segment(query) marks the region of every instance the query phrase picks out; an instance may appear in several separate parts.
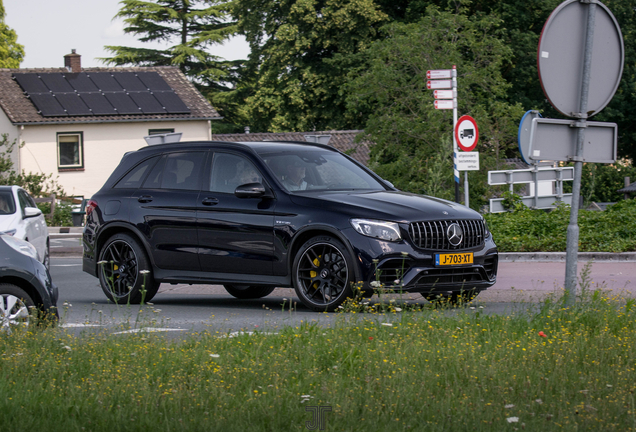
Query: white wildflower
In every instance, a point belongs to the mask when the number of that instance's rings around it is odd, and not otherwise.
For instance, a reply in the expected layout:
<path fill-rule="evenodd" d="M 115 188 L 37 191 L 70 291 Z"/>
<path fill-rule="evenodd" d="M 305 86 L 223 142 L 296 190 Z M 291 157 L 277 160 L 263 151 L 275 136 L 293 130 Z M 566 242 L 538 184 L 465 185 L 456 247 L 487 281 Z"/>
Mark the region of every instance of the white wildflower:
<path fill-rule="evenodd" d="M 218 354 L 210 354 L 210 357 L 214 358 L 218 358 L 221 356 Z"/>
<path fill-rule="evenodd" d="M 507 422 L 510 423 L 516 423 L 520 420 L 519 419 L 518 417 L 510 417 L 506 418 Z"/>

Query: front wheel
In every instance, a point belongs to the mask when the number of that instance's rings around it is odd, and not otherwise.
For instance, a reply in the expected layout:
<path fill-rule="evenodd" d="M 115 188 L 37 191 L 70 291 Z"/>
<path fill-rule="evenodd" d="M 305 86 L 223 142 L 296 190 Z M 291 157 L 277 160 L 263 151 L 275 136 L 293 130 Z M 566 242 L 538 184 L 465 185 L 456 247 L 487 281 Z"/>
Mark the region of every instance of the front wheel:
<path fill-rule="evenodd" d="M 241 299 L 255 299 L 265 297 L 272 293 L 276 287 L 264 286 L 234 285 L 224 285 L 224 287 L 228 293 L 236 298 Z"/>
<path fill-rule="evenodd" d="M 35 307 L 35 304 L 29 295 L 19 287 L 12 284 L 2 283 L 0 286 L 0 324 L 3 331 L 11 332 L 11 329 L 18 326 L 28 326 L 32 318 L 29 308 Z"/>
<path fill-rule="evenodd" d="M 293 282 L 296 293 L 303 304 L 315 311 L 333 311 L 348 298 L 353 298 L 352 284 L 355 280 L 353 262 L 350 255 L 344 245 L 335 238 L 328 236 L 320 236 L 307 241 L 300 249 L 294 260 L 293 269 Z"/>
<path fill-rule="evenodd" d="M 98 274 L 101 286 L 107 297 L 115 303 L 125 303 L 136 304 L 149 301 L 156 295 L 160 284 L 154 281 L 151 265 L 143 248 L 135 238 L 125 233 L 118 233 L 108 239 L 100 253 Z"/>

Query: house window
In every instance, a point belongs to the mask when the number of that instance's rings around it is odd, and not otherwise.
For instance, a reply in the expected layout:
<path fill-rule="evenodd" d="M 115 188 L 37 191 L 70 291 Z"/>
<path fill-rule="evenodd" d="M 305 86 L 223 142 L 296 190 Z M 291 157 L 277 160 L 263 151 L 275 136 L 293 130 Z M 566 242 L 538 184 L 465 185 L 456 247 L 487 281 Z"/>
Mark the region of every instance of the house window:
<path fill-rule="evenodd" d="M 79 131 L 74 133 L 58 133 L 57 136 L 58 158 L 58 169 L 72 169 L 83 168 L 83 134 Z"/>
<path fill-rule="evenodd" d="M 149 129 L 148 134 L 149 135 L 154 135 L 170 133 L 174 133 L 175 129 L 173 128 L 166 128 L 164 129 Z"/>

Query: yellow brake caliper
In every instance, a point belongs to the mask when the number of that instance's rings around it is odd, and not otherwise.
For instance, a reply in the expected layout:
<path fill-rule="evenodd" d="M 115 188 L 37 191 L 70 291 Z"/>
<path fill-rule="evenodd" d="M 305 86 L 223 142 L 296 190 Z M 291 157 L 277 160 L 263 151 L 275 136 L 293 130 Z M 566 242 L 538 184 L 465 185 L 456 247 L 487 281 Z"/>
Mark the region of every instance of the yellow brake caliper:
<path fill-rule="evenodd" d="M 113 267 L 114 272 L 115 271 L 118 270 L 119 266 L 118 268 L 118 265 L 115 264 Z M 119 278 L 120 275 L 117 275 L 114 277 Z"/>
<path fill-rule="evenodd" d="M 318 258 L 314 259 L 313 263 L 317 268 L 320 264 L 319 258 L 321 258 L 321 256 L 320 255 Z M 317 272 L 313 270 L 310 271 L 310 275 L 313 279 L 314 278 L 317 276 Z M 318 288 L 319 284 L 319 282 L 317 281 L 313 284 L 313 288 L 316 289 Z"/>

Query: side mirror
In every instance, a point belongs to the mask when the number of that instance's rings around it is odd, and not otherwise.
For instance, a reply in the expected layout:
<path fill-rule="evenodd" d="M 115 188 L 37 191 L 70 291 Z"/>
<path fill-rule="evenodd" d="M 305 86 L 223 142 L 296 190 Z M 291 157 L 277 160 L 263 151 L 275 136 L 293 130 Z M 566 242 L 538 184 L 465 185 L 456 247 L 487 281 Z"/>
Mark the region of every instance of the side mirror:
<path fill-rule="evenodd" d="M 268 193 L 262 183 L 248 183 L 247 184 L 241 185 L 236 188 L 234 194 L 239 198 L 259 198 L 265 197 L 269 196 L 265 194 Z"/>
<path fill-rule="evenodd" d="M 36 217 L 42 214 L 42 211 L 38 208 L 30 207 L 26 207 L 25 210 L 25 218 L 29 218 Z"/>

